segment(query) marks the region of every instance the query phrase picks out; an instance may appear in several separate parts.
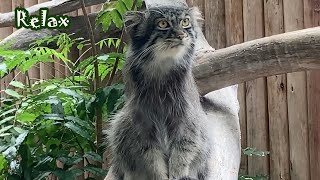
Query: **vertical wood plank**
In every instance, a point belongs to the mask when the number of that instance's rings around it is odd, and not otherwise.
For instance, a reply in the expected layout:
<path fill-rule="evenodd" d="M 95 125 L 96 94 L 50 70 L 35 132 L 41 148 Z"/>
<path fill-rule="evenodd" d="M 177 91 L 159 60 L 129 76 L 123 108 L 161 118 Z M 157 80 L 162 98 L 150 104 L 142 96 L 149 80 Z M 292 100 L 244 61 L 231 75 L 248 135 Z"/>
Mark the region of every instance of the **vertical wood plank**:
<path fill-rule="evenodd" d="M 14 71 L 15 75 L 15 80 L 18 81 L 22 82 L 24 85 L 26 82 L 26 78 L 25 74 L 24 74 L 18 69 L 17 69 Z M 23 9 L 24 5 L 24 0 L 12 0 L 12 11 L 16 10 L 15 9 L 15 8 L 20 7 L 22 7 Z M 15 29 L 17 28 L 13 28 L 13 31 L 17 30 Z"/>
<path fill-rule="evenodd" d="M 0 90 L 6 90 L 9 85 L 9 84 L 14 77 L 14 73 L 12 72 L 0 79 Z M 11 12 L 12 8 L 12 1 L 10 0 L 2 0 L 1 2 L 0 9 L 0 13 Z M 5 38 L 10 35 L 13 31 L 12 27 L 6 27 L 4 28 L 0 28 L 0 40 L 4 39 Z M 1 97 L 6 95 L 3 93 L 1 93 Z"/>
<path fill-rule="evenodd" d="M 267 101 L 266 82 L 266 78 L 260 78 L 246 83 L 246 99 L 247 129 L 247 143 L 249 147 L 254 147 L 261 150 L 269 150 L 268 125 Z M 244 32 L 244 41 L 247 41 L 263 37 L 264 35 L 264 23 L 263 12 L 263 0 L 243 0 L 243 10 Z M 269 175 L 269 157 L 258 158 L 256 157 L 248 157 L 248 173 L 251 175 L 258 175 L 260 174 Z"/>
<path fill-rule="evenodd" d="M 91 6 L 91 13 L 98 12 L 101 10 L 102 6 L 102 4 L 99 4 Z"/>
<path fill-rule="evenodd" d="M 205 16 L 205 0 L 186 0 L 186 1 L 190 8 L 191 7 L 198 7 L 202 14 L 202 16 Z M 203 26 L 202 29 L 204 33 L 205 28 L 206 30 L 205 23 L 203 23 Z"/>
<path fill-rule="evenodd" d="M 44 80 L 54 78 L 55 74 L 54 73 L 54 63 L 52 62 L 42 62 L 39 64 L 40 70 L 40 79 Z M 38 0 L 38 3 L 41 3 L 49 1 L 50 0 Z"/>
<path fill-rule="evenodd" d="M 69 52 L 68 57 L 72 62 L 76 62 L 76 60 L 77 60 L 79 56 L 79 52 L 76 46 L 78 45 L 73 45 L 75 46 L 71 47 L 70 54 Z M 78 15 L 78 11 L 74 11 L 67 14 L 70 16 L 74 16 L 73 17 Z M 67 66 L 65 69 L 65 74 L 66 76 L 70 76 L 71 74 L 69 73 L 71 73 L 69 69 L 68 68 Z"/>
<path fill-rule="evenodd" d="M 29 69 L 28 74 L 30 79 L 35 79 L 33 80 L 32 80 L 29 82 L 34 83 L 36 79 L 40 79 L 40 68 L 39 66 L 41 65 L 37 64 L 35 65 L 31 68 Z M 38 0 L 24 0 L 24 4 L 26 8 L 32 6 L 36 4 L 38 4 Z"/>
<path fill-rule="evenodd" d="M 243 0 L 225 0 L 225 15 L 226 37 L 226 45 L 229 46 L 236 44 L 242 43 L 244 39 L 243 35 Z M 243 83 L 238 85 L 238 99 L 240 106 L 239 116 L 241 132 L 241 147 L 246 149 L 247 145 L 247 134 L 246 111 L 246 91 L 245 84 Z M 247 156 L 243 155 L 241 157 L 240 174 L 247 174 L 248 172 L 248 160 Z"/>
<path fill-rule="evenodd" d="M 268 94 L 268 101 L 269 123 L 270 152 L 270 179 L 281 179 L 288 180 L 290 179 L 289 158 L 289 141 L 287 107 L 287 88 L 286 75 L 279 75 L 275 76 L 267 77 Z M 265 29 L 265 35 L 270 36 L 275 34 L 284 33 L 283 10 L 283 0 L 264 0 Z"/>
<path fill-rule="evenodd" d="M 307 87 L 306 72 L 299 72 L 295 73 L 291 73 L 287 74 L 287 93 L 288 109 L 289 131 L 290 157 L 290 174 L 291 180 L 302 180 L 300 179 L 309 180 L 310 178 L 309 160 L 309 156 L 308 129 L 308 125 L 307 102 Z M 284 6 L 284 22 L 285 32 L 303 29 L 304 25 L 304 19 L 303 0 L 283 0 Z"/>
<path fill-rule="evenodd" d="M 311 180 L 315 180 L 319 179 L 320 175 L 320 130 L 319 132 L 320 126 L 320 71 L 311 71 L 307 73 L 307 80 L 308 102 L 308 113 L 309 135 L 309 141 L 310 163 L 310 172 Z M 320 0 L 304 0 L 304 27 L 307 28 L 318 26 L 320 25 Z"/>
<path fill-rule="evenodd" d="M 204 14 L 205 22 L 205 36 L 209 44 L 216 49 L 224 48 L 226 46 L 225 17 L 225 7 L 224 0 L 214 0 L 216 1 L 209 0 L 205 0 L 205 10 Z"/>

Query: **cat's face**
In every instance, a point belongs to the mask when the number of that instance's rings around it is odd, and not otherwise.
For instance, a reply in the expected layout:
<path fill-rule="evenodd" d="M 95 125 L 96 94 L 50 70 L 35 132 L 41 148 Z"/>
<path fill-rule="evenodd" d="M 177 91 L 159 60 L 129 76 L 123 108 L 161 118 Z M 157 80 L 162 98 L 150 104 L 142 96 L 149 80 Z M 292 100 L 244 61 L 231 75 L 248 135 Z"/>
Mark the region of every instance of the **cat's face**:
<path fill-rule="evenodd" d="M 190 54 L 193 54 L 194 44 L 196 34 L 194 29 L 197 25 L 200 15 L 199 11 L 195 8 L 186 8 L 164 7 L 159 8 L 152 8 L 142 12 L 132 12 L 127 14 L 126 19 L 126 27 L 130 37 L 132 51 L 141 52 L 135 55 L 141 56 L 143 55 L 152 56 L 153 62 L 146 62 L 145 69 L 148 70 L 153 71 L 157 69 L 161 71 L 166 71 L 175 65 L 181 63 L 184 59 L 189 58 L 190 60 Z"/>

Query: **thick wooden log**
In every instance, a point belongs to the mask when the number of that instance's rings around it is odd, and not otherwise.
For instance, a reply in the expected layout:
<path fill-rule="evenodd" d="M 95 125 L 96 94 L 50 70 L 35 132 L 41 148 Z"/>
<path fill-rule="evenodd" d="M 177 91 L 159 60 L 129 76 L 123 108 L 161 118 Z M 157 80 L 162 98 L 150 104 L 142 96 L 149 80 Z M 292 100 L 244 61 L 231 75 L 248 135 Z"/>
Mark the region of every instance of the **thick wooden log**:
<path fill-rule="evenodd" d="M 201 94 L 205 94 L 211 91 L 261 77 L 267 76 L 314 69 L 320 69 L 320 27 L 316 27 L 272 36 L 251 41 L 236 45 L 216 51 L 198 53 L 197 58 L 199 64 L 194 67 L 193 72 L 200 90 Z"/>
<path fill-rule="evenodd" d="M 78 0 L 51 0 L 53 1 L 49 1 L 34 5 L 28 8 L 27 9 L 30 15 L 37 15 L 39 12 L 40 8 L 48 8 L 50 13 L 50 15 L 64 14 L 65 13 L 71 12 L 80 8 L 80 1 Z M 0 27 L 4 27 L 13 26 L 15 21 L 15 14 L 14 12 L 11 12 L 7 13 L 0 13 Z M 109 0 L 85 0 L 85 6 L 89 6 L 96 5 L 105 2 Z"/>

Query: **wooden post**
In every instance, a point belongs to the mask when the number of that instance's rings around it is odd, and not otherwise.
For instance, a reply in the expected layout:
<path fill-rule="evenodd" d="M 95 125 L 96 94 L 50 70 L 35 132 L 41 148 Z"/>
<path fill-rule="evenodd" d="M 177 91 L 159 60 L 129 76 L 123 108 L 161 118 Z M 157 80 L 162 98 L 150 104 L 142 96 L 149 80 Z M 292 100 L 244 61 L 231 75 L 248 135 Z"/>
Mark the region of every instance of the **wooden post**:
<path fill-rule="evenodd" d="M 290 179 L 289 160 L 289 150 L 288 127 L 287 106 L 286 75 L 279 75 L 275 76 L 267 77 L 268 95 L 269 126 L 270 150 L 270 179 L 282 179 L 286 180 Z M 264 0 L 265 28 L 265 35 L 268 36 L 285 32 L 284 31 L 283 14 L 283 0 Z"/>
<path fill-rule="evenodd" d="M 187 3 L 189 7 L 198 7 L 201 12 L 202 16 L 205 16 L 205 0 L 186 0 Z M 205 29 L 205 23 L 203 23 L 202 29 L 203 33 Z"/>
<path fill-rule="evenodd" d="M 205 10 L 204 14 L 205 24 L 208 24 L 205 28 L 205 35 L 208 42 L 213 48 L 217 49 L 224 48 L 226 45 L 226 41 L 225 20 L 225 9 L 224 0 L 216 0 L 214 1 L 210 0 L 205 0 Z"/>
<path fill-rule="evenodd" d="M 255 80 L 247 82 L 246 85 L 246 103 L 247 107 L 246 111 L 247 117 L 247 143 L 249 147 L 253 147 L 262 150 L 269 150 L 268 125 L 267 103 L 266 80 L 265 78 L 260 78 Z M 263 37 L 264 35 L 263 0 L 243 0 L 243 10 L 244 32 L 244 41 L 247 41 Z M 262 174 L 269 175 L 269 157 L 258 158 L 254 157 L 248 157 L 248 173 L 251 175 L 255 175 Z"/>
<path fill-rule="evenodd" d="M 14 73 L 11 73 L 0 79 L 0 91 L 3 90 L 7 89 L 7 88 L 9 84 L 13 78 L 14 77 Z M 0 9 L 0 13 L 9 12 L 12 10 L 12 4 L 11 0 L 3 0 L 1 3 Z M 6 27 L 4 28 L 0 28 L 0 40 L 1 40 L 10 35 L 13 31 L 12 27 Z M 5 94 L 1 92 L 0 97 L 5 96 Z"/>
<path fill-rule="evenodd" d="M 18 69 L 14 71 L 15 76 L 15 80 L 18 81 L 22 82 L 24 85 L 26 82 L 26 78 L 25 74 L 24 74 Z M 15 8 L 20 7 L 24 7 L 24 0 L 12 0 L 12 11 L 16 10 L 15 9 Z M 15 29 L 17 28 L 13 28 L 13 31 L 17 30 Z"/>
<path fill-rule="evenodd" d="M 44 80 L 49 79 L 51 79 L 55 77 L 54 70 L 54 63 L 52 62 L 48 62 L 44 63 L 42 61 L 39 65 L 40 69 L 40 79 Z M 38 0 L 38 4 L 39 3 L 47 2 L 49 0 Z"/>
<path fill-rule="evenodd" d="M 244 39 L 243 34 L 244 36 L 243 27 L 243 0 L 236 0 L 238 1 L 230 0 L 225 0 L 225 16 L 226 24 L 225 22 L 226 28 L 226 40 L 227 46 L 230 46 L 236 44 L 242 43 Z M 246 111 L 246 92 L 245 83 L 243 83 L 238 85 L 238 99 L 240 106 L 239 116 L 241 131 L 241 147 L 246 149 L 247 145 L 247 134 Z M 248 174 L 248 160 L 247 156 L 243 155 L 241 157 L 240 174 Z"/>
<path fill-rule="evenodd" d="M 307 110 L 308 106 L 307 101 L 307 87 L 306 72 L 298 72 L 296 73 L 291 73 L 287 74 L 287 99 L 288 109 L 289 131 L 290 157 L 290 174 L 291 180 L 309 180 L 310 178 L 309 158 L 308 127 L 308 117 Z M 303 29 L 304 25 L 304 21 L 303 0 L 283 0 L 284 7 L 284 28 L 286 32 Z"/>
<path fill-rule="evenodd" d="M 311 71 L 307 73 L 307 80 L 308 102 L 308 113 L 309 135 L 309 140 L 310 162 L 310 171 L 311 180 L 315 180 L 319 179 L 320 175 L 320 130 L 319 132 L 320 126 L 320 71 Z M 308 28 L 320 25 L 320 0 L 304 0 L 304 28 Z"/>
<path fill-rule="evenodd" d="M 28 74 L 30 79 L 40 79 L 40 69 L 39 64 L 34 65 L 33 67 L 29 69 Z M 32 6 L 36 4 L 38 4 L 38 0 L 25 0 L 24 2 L 25 8 Z M 34 80 L 32 80 L 29 82 L 33 83 L 36 81 Z"/>

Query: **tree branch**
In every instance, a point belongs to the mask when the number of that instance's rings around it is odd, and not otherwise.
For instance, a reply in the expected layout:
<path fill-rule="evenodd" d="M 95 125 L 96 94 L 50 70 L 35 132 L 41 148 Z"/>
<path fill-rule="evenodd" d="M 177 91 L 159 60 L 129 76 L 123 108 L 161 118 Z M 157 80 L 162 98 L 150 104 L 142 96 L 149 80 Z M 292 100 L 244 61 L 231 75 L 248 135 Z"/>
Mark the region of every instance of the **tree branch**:
<path fill-rule="evenodd" d="M 30 15 L 37 15 L 39 12 L 40 8 L 48 8 L 50 13 L 50 15 L 55 15 L 67 13 L 81 8 L 81 3 L 77 0 L 54 0 L 42 3 L 26 8 L 28 11 Z M 15 16 L 14 12 L 11 12 L 7 13 L 0 13 L 0 27 L 4 27 L 13 26 L 15 21 Z M 109 0 L 85 0 L 85 7 L 103 3 Z"/>
<path fill-rule="evenodd" d="M 293 72 L 309 70 L 320 69 L 320 27 L 316 27 L 277 35 L 251 41 L 236 45 L 213 52 L 201 52 L 197 53 L 198 66 L 197 64 L 193 70 L 194 75 L 201 94 L 205 94 L 214 90 L 262 77 Z"/>

